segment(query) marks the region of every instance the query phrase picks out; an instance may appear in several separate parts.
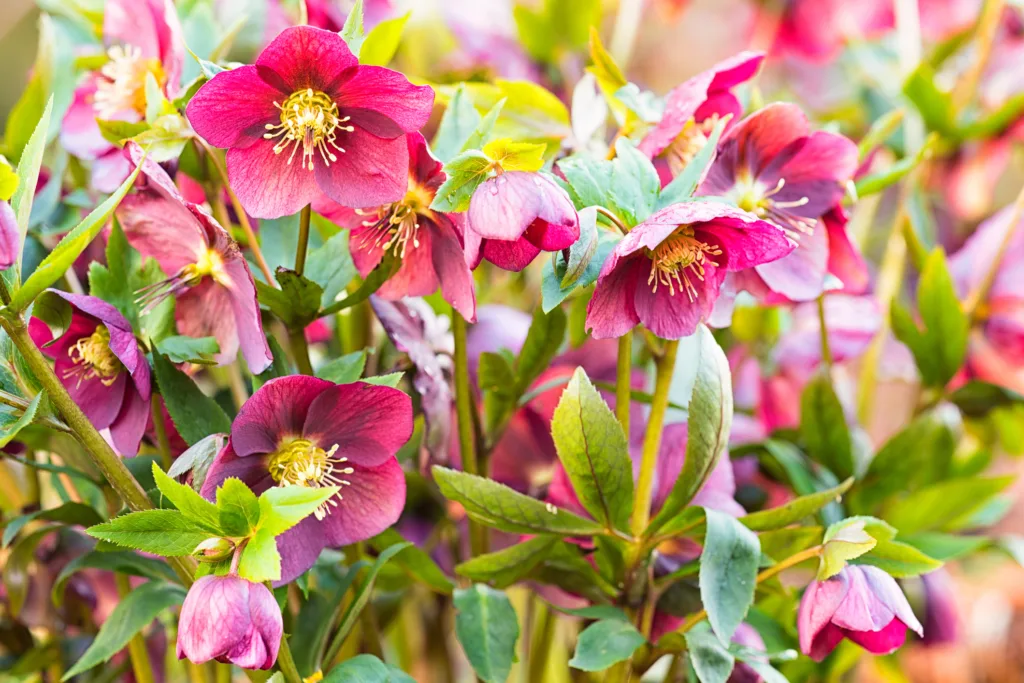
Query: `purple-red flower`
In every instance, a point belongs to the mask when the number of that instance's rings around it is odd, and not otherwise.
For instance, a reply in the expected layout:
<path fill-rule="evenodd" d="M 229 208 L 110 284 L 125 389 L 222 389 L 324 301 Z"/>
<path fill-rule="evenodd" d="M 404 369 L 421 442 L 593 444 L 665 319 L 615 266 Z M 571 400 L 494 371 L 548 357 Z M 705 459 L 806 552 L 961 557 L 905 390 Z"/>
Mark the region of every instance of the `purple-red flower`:
<path fill-rule="evenodd" d="M 18 258 L 20 245 L 20 231 L 14 211 L 8 202 L 0 200 L 0 269 L 5 269 L 11 266 Z"/>
<path fill-rule="evenodd" d="M 543 251 L 558 251 L 568 248 L 580 237 L 579 217 L 568 194 L 549 177 L 539 172 L 507 171 L 490 178 L 480 185 L 473 194 L 467 216 L 467 228 L 465 236 L 467 257 L 474 268 L 484 259 L 503 269 L 516 272 L 523 270 Z"/>
<path fill-rule="evenodd" d="M 198 579 L 189 590 L 182 607 L 178 624 L 177 659 L 187 658 L 195 664 L 201 664 L 214 659 L 223 663 L 230 663 L 246 669 L 270 669 L 276 661 L 283 632 L 282 614 L 272 593 L 265 585 L 248 581 L 236 575 L 215 576 L 209 575 Z"/>
<path fill-rule="evenodd" d="M 653 333 L 666 339 L 677 339 L 692 334 L 701 320 L 709 318 L 726 273 L 738 271 L 781 258 L 793 250 L 794 245 L 778 227 L 740 209 L 716 202 L 688 202 L 667 207 L 634 228 L 621 240 L 603 266 L 587 311 L 587 327 L 596 339 L 621 336 L 641 322 Z"/>
<path fill-rule="evenodd" d="M 742 105 L 732 92 L 733 88 L 751 79 L 757 72 L 764 58 L 764 53 L 747 51 L 737 54 L 674 88 L 666 97 L 664 114 L 661 119 L 646 135 L 637 148 L 654 161 L 664 185 L 680 172 L 706 143 L 710 134 L 719 121 L 729 115 L 733 123 L 742 113 Z"/>
<path fill-rule="evenodd" d="M 724 136 L 715 159 L 700 189 L 701 194 L 726 196 L 741 208 L 777 225 L 800 245 L 788 258 L 755 266 L 754 271 L 737 277 L 738 286 L 762 295 L 766 289 L 788 300 L 805 301 L 818 297 L 824 289 L 831 258 L 835 258 L 837 272 L 857 271 L 858 265 L 846 263 L 858 254 L 845 235 L 845 219 L 840 212 L 832 215 L 824 228 L 818 223 L 826 214 L 839 209 L 846 185 L 857 169 L 858 153 L 856 145 L 844 136 L 820 131 L 811 132 L 804 113 L 796 105 L 781 103 L 767 106 L 741 121 Z"/>
<path fill-rule="evenodd" d="M 949 573 L 943 568 L 920 576 L 923 592 L 924 624 L 923 645 L 944 645 L 958 642 L 960 635 L 959 617 L 955 598 L 956 587 Z"/>
<path fill-rule="evenodd" d="M 291 581 L 311 567 L 323 548 L 343 546 L 370 538 L 394 524 L 403 510 L 405 499 L 405 478 L 395 455 L 413 433 L 412 403 L 407 395 L 396 389 L 359 382 L 340 385 L 309 376 L 288 376 L 268 381 L 243 405 L 232 425 L 230 441 L 214 460 L 200 493 L 211 500 L 220 484 L 229 477 L 238 477 L 258 494 L 275 485 L 298 485 L 317 488 L 337 486 L 342 489 L 314 513 L 276 539 L 282 562 L 281 584 Z"/>
<path fill-rule="evenodd" d="M 313 205 L 316 212 L 351 230 L 349 244 L 354 264 L 364 278 L 377 266 L 389 250 L 402 259 L 400 269 L 375 293 L 378 297 L 390 301 L 433 294 L 440 286 L 444 298 L 469 321 L 475 320 L 475 297 L 471 272 L 466 260 L 460 230 L 455 225 L 462 217 L 431 210 L 430 206 L 437 190 L 445 179 L 443 164 L 432 156 L 422 135 L 418 133 L 406 135 L 409 157 L 407 190 L 400 200 L 377 207 L 351 210 L 324 197 Z"/>
<path fill-rule="evenodd" d="M 48 325 L 38 318 L 31 318 L 29 329 L 32 339 L 44 352 L 55 360 L 55 371 L 73 399 L 98 430 L 109 429 L 114 446 L 125 456 L 136 456 L 150 415 L 151 383 L 150 368 L 128 321 L 112 305 L 95 297 L 71 294 L 55 290 L 49 290 L 70 304 L 72 313 L 71 321 L 64 333 L 55 340 Z"/>
<path fill-rule="evenodd" d="M 103 34 L 109 60 L 96 71 L 92 72 L 78 88 L 62 123 L 60 139 L 64 148 L 79 158 L 92 161 L 92 185 L 101 192 L 112 192 L 127 178 L 131 169 L 117 147 L 104 138 L 96 119 L 135 122 L 144 120 L 146 108 L 145 86 L 148 75 L 152 75 L 167 97 L 173 97 L 179 89 L 184 55 L 184 40 L 173 0 L 111 0 L 105 4 Z"/>
<path fill-rule="evenodd" d="M 255 63 L 217 74 L 197 92 L 187 107 L 187 115 L 198 134 L 215 146 L 226 148 L 229 179 L 246 210 L 255 217 L 272 218 L 295 213 L 324 194 L 342 205 L 353 207 L 376 206 L 401 200 L 408 188 L 408 149 L 404 134 L 416 131 L 425 124 L 432 110 L 433 92 L 429 86 L 414 86 L 400 73 L 381 67 L 360 65 L 340 34 L 307 26 L 287 28 L 261 52 Z"/>
<path fill-rule="evenodd" d="M 196 338 L 211 336 L 217 339 L 220 350 L 216 358 L 219 364 L 233 363 L 240 348 L 251 372 L 258 375 L 274 361 L 263 332 L 253 277 L 238 245 L 222 227 L 201 207 L 185 201 L 164 169 L 150 159 L 142 160 L 142 149 L 133 141 L 124 150 L 132 165 L 142 164 L 141 182 L 134 193 L 124 198 L 116 212 L 129 243 L 145 257 L 153 257 L 170 278 L 145 288 L 141 293 L 142 299 L 150 308 L 169 296 L 175 299 L 175 315 L 179 333 Z"/>
<path fill-rule="evenodd" d="M 801 600 L 798 615 L 798 628 L 801 651 L 818 662 L 822 660 L 846 637 L 874 654 L 890 654 L 904 644 L 908 628 L 921 635 L 923 629 L 894 578 L 879 568 L 863 565 L 848 565 L 836 575 L 824 581 L 813 581 L 807 588 Z"/>

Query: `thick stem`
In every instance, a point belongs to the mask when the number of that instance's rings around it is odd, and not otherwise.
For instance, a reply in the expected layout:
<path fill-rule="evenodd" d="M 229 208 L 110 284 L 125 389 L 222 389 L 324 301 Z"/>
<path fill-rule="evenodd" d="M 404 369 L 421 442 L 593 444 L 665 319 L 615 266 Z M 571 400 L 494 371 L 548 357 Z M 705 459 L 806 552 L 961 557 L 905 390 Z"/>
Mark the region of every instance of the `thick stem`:
<path fill-rule="evenodd" d="M 288 644 L 288 639 L 282 635 L 278 658 L 278 666 L 287 683 L 303 683 L 303 680 L 298 671 Z"/>
<path fill-rule="evenodd" d="M 832 367 L 833 359 L 830 348 L 826 319 L 824 299 L 826 298 L 824 293 L 817 298 L 817 310 L 819 319 L 822 361 L 827 369 Z"/>
<path fill-rule="evenodd" d="M 628 332 L 619 338 L 618 343 L 617 371 L 616 380 L 616 416 L 628 440 L 630 431 L 631 385 L 632 355 L 632 332 Z"/>
<path fill-rule="evenodd" d="M 665 414 L 669 401 L 669 390 L 675 365 L 679 340 L 665 341 L 664 354 L 656 360 L 656 383 L 643 444 L 641 466 L 637 483 L 631 522 L 631 530 L 634 536 L 640 537 L 648 525 L 653 486 L 658 454 L 660 448 Z"/>
<path fill-rule="evenodd" d="M 301 374 L 312 376 L 314 374 L 309 354 L 308 344 L 305 336 L 304 329 L 298 329 L 288 328 L 290 348 L 296 364 Z M 303 275 L 307 253 L 311 214 L 311 205 L 306 205 L 301 211 L 300 216 L 298 241 L 296 251 L 294 269 L 299 276 Z"/>
<path fill-rule="evenodd" d="M 455 369 L 454 375 L 460 454 L 463 470 L 470 474 L 486 476 L 480 469 L 477 455 L 474 416 L 473 394 L 469 376 L 467 350 L 467 323 L 460 313 L 453 308 L 451 314 L 453 327 L 455 351 L 454 355 Z M 473 520 L 469 520 L 471 552 L 474 556 L 487 553 L 488 539 L 487 529 Z"/>
<path fill-rule="evenodd" d="M 289 343 L 294 359 L 300 373 L 311 377 L 314 373 L 309 354 L 308 344 L 306 339 L 304 330 L 300 329 L 288 329 Z"/>
<path fill-rule="evenodd" d="M 299 276 L 303 275 L 308 247 L 308 243 L 311 218 L 311 205 L 306 205 L 301 211 L 300 215 L 298 243 L 297 244 L 294 269 Z"/>
<path fill-rule="evenodd" d="M 131 638 L 128 645 L 129 656 L 134 677 L 137 683 L 154 683 L 154 675 L 146 646 L 145 637 L 141 631 Z M 123 598 L 132 590 L 127 575 L 116 573 L 115 580 L 118 593 Z"/>
<path fill-rule="evenodd" d="M 627 234 L 629 230 L 617 215 L 602 206 L 594 206 L 596 212 L 606 217 L 617 229 L 622 235 Z"/>
<path fill-rule="evenodd" d="M 50 365 L 30 337 L 23 321 L 19 318 L 0 317 L 0 324 L 7 333 L 46 392 L 52 404 L 81 443 L 92 461 L 125 504 L 133 511 L 150 510 L 153 506 L 146 493 L 125 466 L 121 458 L 98 432 L 71 397 Z M 196 564 L 191 557 L 175 557 L 166 559 L 187 587 L 192 585 Z"/>

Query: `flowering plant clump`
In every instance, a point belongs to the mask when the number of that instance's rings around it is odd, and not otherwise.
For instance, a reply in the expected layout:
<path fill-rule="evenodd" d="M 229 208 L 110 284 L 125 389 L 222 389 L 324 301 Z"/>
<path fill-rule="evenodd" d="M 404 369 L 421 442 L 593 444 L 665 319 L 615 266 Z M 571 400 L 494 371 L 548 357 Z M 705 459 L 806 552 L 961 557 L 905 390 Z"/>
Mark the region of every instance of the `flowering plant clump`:
<path fill-rule="evenodd" d="M 0 163 L 0 657 L 4 680 L 160 683 L 468 682 L 763 683 L 847 680 L 1006 680 L 1016 661 L 1012 613 L 1024 528 L 1012 487 L 1024 447 L 1024 172 L 1014 151 L 1024 129 L 1024 8 L 997 0 L 694 2 L 671 0 L 454 0 L 438 3 L 379 0 L 49 0 L 40 3 L 37 59 L 5 120 Z"/>

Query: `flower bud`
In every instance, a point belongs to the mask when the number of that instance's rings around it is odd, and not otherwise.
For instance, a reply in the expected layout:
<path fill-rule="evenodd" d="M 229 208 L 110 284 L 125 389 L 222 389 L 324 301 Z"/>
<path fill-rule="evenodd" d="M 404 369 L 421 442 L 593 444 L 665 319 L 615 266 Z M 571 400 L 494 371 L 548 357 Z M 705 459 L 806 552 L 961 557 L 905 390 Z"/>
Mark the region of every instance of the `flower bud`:
<path fill-rule="evenodd" d="M 20 241 L 20 232 L 14 211 L 7 202 L 0 202 L 0 269 L 5 269 L 9 267 L 17 260 Z"/>
<path fill-rule="evenodd" d="M 229 539 L 223 538 L 210 538 L 197 545 L 192 554 L 193 557 L 197 558 L 200 562 L 215 563 L 221 561 L 230 557 L 236 548 L 235 543 Z"/>
<path fill-rule="evenodd" d="M 219 576 L 203 576 L 193 584 L 186 597 L 180 613 L 177 647 L 178 659 L 188 658 L 193 663 L 200 664 L 214 659 L 223 663 L 232 663 L 246 669 L 270 669 L 275 663 L 283 632 L 282 614 L 271 592 L 264 584 L 254 583 L 233 575 Z"/>

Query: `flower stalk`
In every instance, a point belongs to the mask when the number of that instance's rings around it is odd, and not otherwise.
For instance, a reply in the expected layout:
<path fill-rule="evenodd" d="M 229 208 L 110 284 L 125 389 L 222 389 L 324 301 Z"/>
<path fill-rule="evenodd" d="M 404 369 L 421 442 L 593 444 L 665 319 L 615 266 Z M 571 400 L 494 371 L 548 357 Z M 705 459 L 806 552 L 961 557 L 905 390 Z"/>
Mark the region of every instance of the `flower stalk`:
<path fill-rule="evenodd" d="M 618 341 L 618 347 L 616 381 L 616 416 L 628 440 L 630 429 L 632 351 L 632 331 L 621 336 Z"/>
<path fill-rule="evenodd" d="M 467 322 L 458 311 L 453 308 L 451 312 L 455 351 L 454 356 L 455 369 L 454 373 L 457 421 L 461 460 L 464 471 L 470 474 L 486 476 L 486 472 L 482 470 L 477 458 L 474 411 L 472 400 L 473 395 L 469 377 L 467 347 Z M 488 546 L 488 533 L 487 528 L 469 519 L 470 529 L 471 555 L 475 556 L 486 553 Z"/>
<path fill-rule="evenodd" d="M 145 637 L 141 631 L 133 636 L 128 644 L 129 658 L 136 683 L 154 683 L 155 679 L 149 654 L 146 645 Z M 128 576 L 121 573 L 115 573 L 115 580 L 118 593 L 122 599 L 130 593 L 131 587 Z"/>

